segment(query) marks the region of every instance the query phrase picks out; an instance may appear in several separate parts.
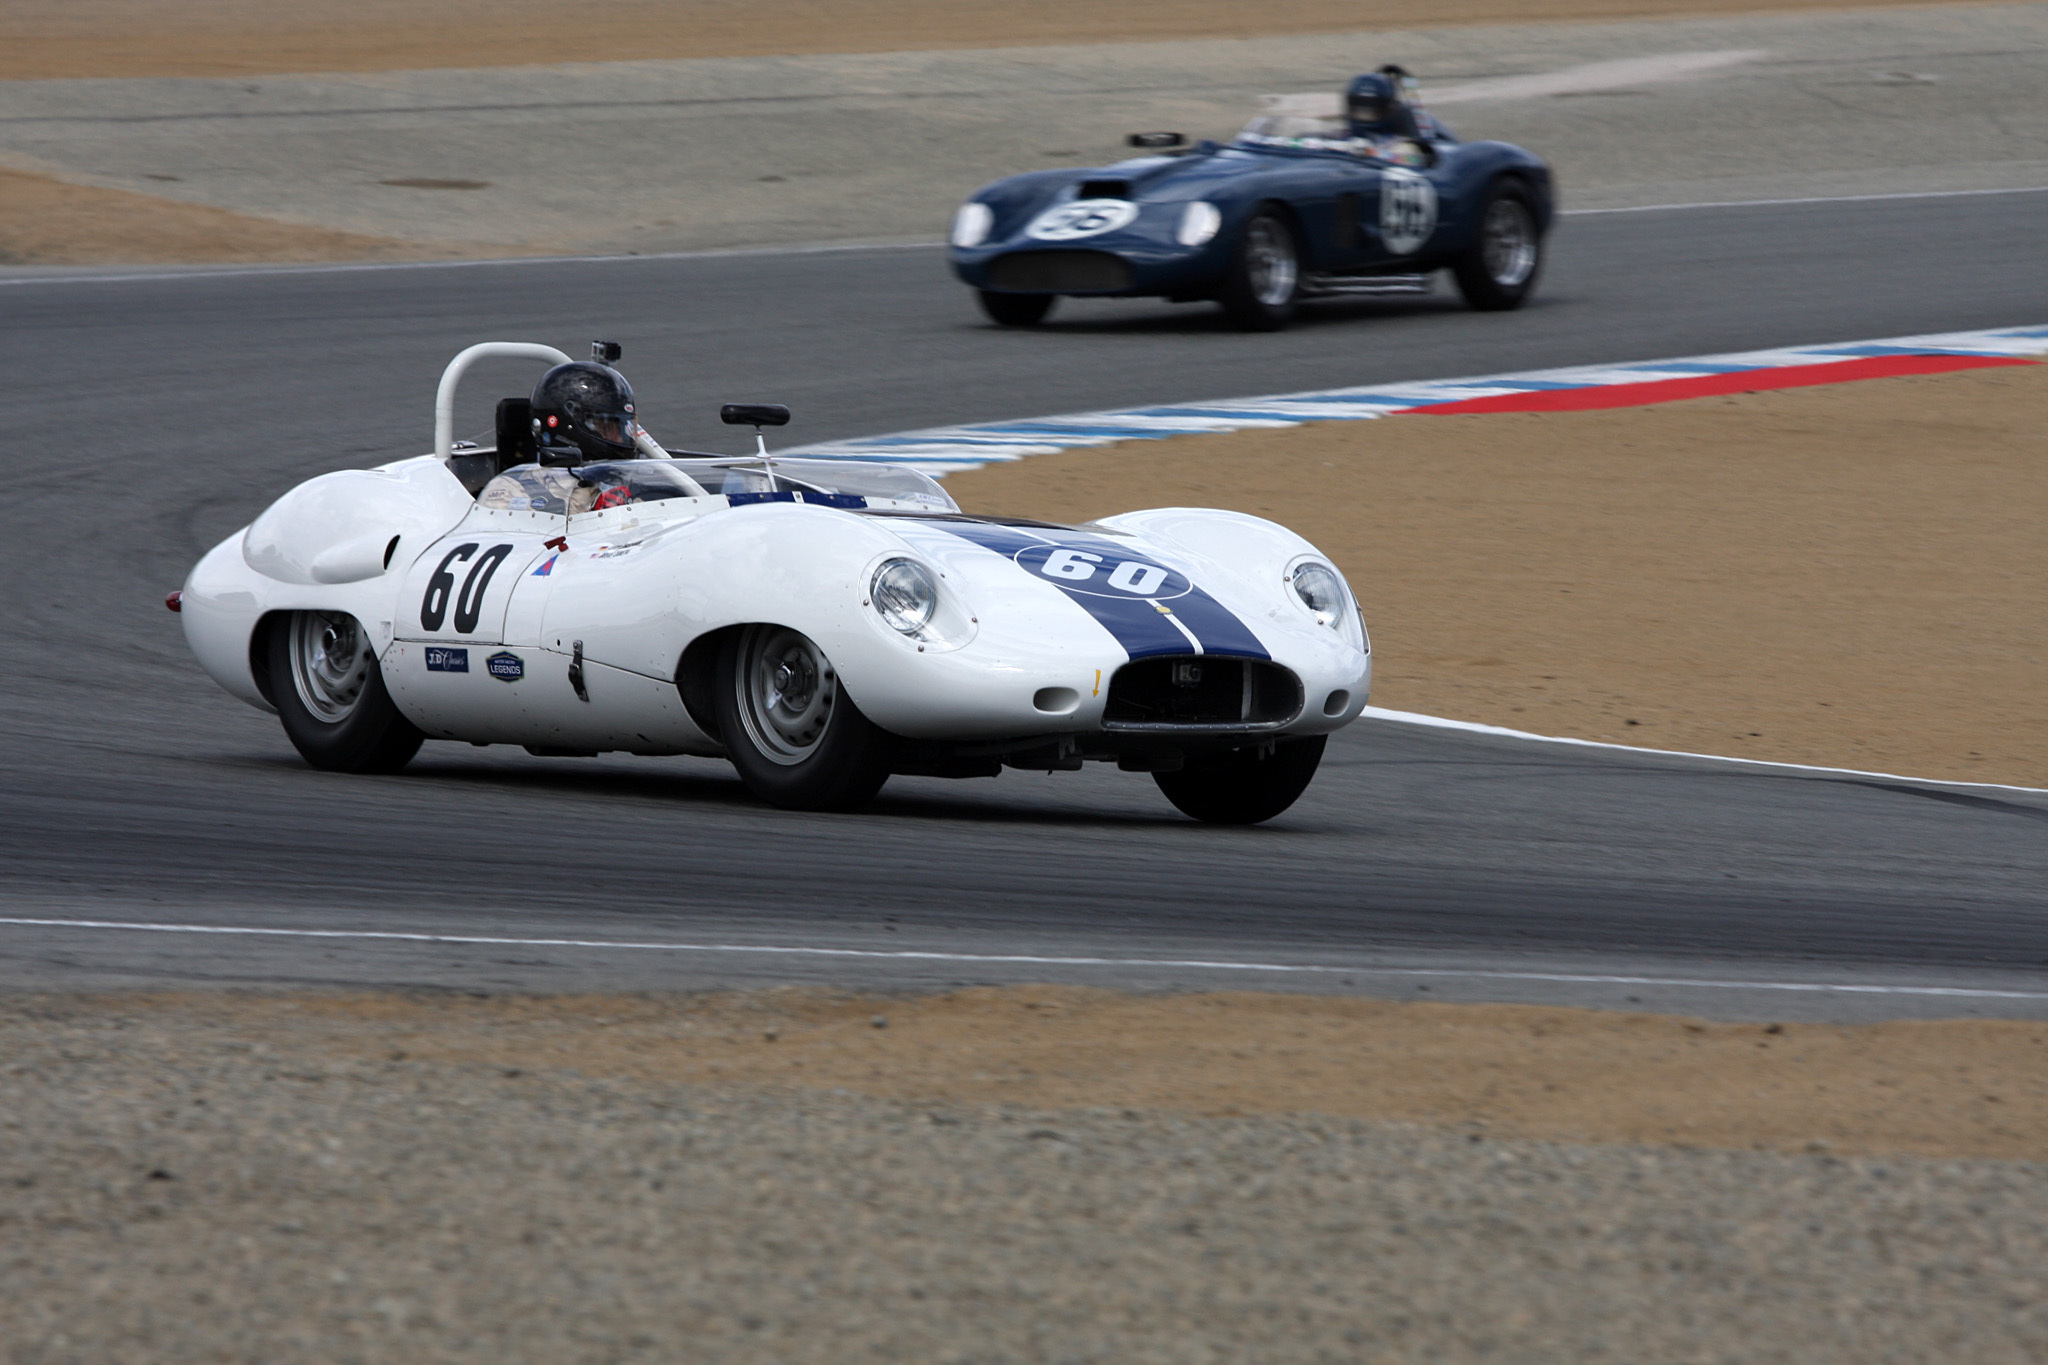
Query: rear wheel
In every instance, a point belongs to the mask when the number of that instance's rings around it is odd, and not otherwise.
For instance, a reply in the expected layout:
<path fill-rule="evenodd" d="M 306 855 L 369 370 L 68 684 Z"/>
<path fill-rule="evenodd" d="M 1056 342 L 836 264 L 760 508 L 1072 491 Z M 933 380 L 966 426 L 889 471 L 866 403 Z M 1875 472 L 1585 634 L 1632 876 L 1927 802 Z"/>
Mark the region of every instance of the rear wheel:
<path fill-rule="evenodd" d="M 1248 825 L 1268 820 L 1284 812 L 1303 794 L 1316 772 L 1327 741 L 1323 735 L 1276 742 L 1270 749 L 1256 747 L 1206 755 L 1191 755 L 1179 771 L 1154 773 L 1156 784 L 1178 810 L 1205 823 Z"/>
<path fill-rule="evenodd" d="M 426 737 L 398 711 L 383 683 L 367 631 L 351 615 L 300 610 L 272 628 L 266 645 L 270 690 L 288 738 L 309 764 L 320 769 L 356 773 L 391 773 L 402 769 L 417 752 Z"/>
<path fill-rule="evenodd" d="M 1225 277 L 1219 300 L 1230 323 L 1242 331 L 1274 331 L 1286 327 L 1295 313 L 1300 287 L 1300 251 L 1292 228 L 1280 214 L 1266 210 L 1254 216 L 1245 227 Z"/>
<path fill-rule="evenodd" d="M 867 720 L 841 688 L 835 671 L 817 645 L 796 630 L 759 624 L 735 632 L 722 647 L 714 700 L 720 734 L 743 784 L 757 798 L 784 809 L 848 810 L 870 799 L 888 778 L 891 745 L 887 734 Z"/>
<path fill-rule="evenodd" d="M 999 325 L 1014 327 L 1027 327 L 1036 325 L 1044 320 L 1053 308 L 1057 296 L 1052 294 L 1006 293 L 979 289 L 977 293 L 980 305 L 987 316 Z"/>
<path fill-rule="evenodd" d="M 1481 213 L 1479 232 L 1474 245 L 1453 264 L 1453 273 L 1466 302 L 1477 311 L 1500 311 L 1518 308 L 1533 291 L 1542 264 L 1542 240 L 1526 192 L 1512 181 L 1495 186 Z"/>

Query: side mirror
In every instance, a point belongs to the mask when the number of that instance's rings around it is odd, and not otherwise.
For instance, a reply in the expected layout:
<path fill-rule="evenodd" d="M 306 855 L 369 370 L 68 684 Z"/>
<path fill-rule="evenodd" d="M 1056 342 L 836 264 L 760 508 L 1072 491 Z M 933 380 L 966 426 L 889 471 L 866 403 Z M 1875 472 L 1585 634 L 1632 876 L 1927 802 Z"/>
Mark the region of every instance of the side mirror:
<path fill-rule="evenodd" d="M 1182 133 L 1170 131 L 1135 132 L 1127 137 L 1127 144 L 1133 148 L 1150 149 L 1177 148 L 1186 145 L 1186 138 Z"/>
<path fill-rule="evenodd" d="M 758 427 L 787 425 L 792 414 L 787 406 L 775 404 L 726 404 L 720 408 L 720 420 L 727 425 L 749 425 Z"/>

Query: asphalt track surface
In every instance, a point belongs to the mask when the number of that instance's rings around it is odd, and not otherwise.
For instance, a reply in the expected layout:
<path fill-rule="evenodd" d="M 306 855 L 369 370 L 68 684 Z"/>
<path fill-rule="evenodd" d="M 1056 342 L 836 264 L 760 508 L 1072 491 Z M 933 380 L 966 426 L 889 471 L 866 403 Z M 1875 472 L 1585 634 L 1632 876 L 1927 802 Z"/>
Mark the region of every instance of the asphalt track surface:
<path fill-rule="evenodd" d="M 423 450 L 439 367 L 476 339 L 622 340 L 648 423 L 668 443 L 731 448 L 715 405 L 740 398 L 791 403 L 795 441 L 1103 407 L 2040 322 L 2048 313 L 2038 225 L 2044 194 L 1586 215 L 1563 224 L 1539 303 L 1516 315 L 1477 316 L 1447 298 L 1323 307 L 1277 337 L 1231 334 L 1205 309 L 1136 302 L 1070 307 L 1047 329 L 1009 334 L 982 325 L 932 249 L 77 279 L 0 276 L 0 352 L 10 384 L 7 626 L 0 663 L 0 917 L 68 924 L 0 923 L 0 986 L 396 984 L 484 989 L 650 989 L 796 981 L 890 988 L 1031 978 L 1109 985 L 1236 986 L 1627 1005 L 1745 1016 L 1859 1018 L 1895 1014 L 2048 1014 L 2048 798 L 1568 748 L 1368 722 L 1338 737 L 1317 783 L 1293 812 L 1261 829 L 1217 832 L 1179 819 L 1144 777 L 1105 771 L 956 783 L 899 778 L 862 814 L 806 817 L 752 805 L 724 765 L 702 760 L 545 760 L 508 750 L 431 744 L 404 776 L 354 779 L 306 770 L 271 719 L 230 700 L 198 672 L 161 600 L 198 555 L 301 477 Z M 490 401 L 531 378 L 510 370 L 473 379 L 457 428 L 487 426 Z M 220 935 L 80 923 L 282 931 Z"/>

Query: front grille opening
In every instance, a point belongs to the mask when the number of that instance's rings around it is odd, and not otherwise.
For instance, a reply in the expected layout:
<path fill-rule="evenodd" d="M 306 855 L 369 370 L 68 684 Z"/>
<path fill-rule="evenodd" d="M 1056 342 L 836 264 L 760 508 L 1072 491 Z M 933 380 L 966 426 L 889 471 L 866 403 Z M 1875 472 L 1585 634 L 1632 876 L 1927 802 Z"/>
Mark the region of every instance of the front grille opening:
<path fill-rule="evenodd" d="M 1104 712 L 1106 729 L 1133 726 L 1186 726 L 1241 727 L 1285 724 L 1301 712 L 1303 693 L 1299 680 L 1288 669 L 1268 661 L 1201 655 L 1157 657 L 1134 661 L 1119 669 L 1111 681 Z"/>
<path fill-rule="evenodd" d="M 1087 179 L 1079 183 L 1076 199 L 1106 198 L 1128 200 L 1131 196 L 1131 184 L 1127 179 Z"/>
<path fill-rule="evenodd" d="M 1035 293 L 1068 293 L 1113 292 L 1129 288 L 1132 280 L 1130 267 L 1120 258 L 1106 252 L 1079 250 L 1018 251 L 998 257 L 989 267 L 988 286 L 997 291 Z"/>

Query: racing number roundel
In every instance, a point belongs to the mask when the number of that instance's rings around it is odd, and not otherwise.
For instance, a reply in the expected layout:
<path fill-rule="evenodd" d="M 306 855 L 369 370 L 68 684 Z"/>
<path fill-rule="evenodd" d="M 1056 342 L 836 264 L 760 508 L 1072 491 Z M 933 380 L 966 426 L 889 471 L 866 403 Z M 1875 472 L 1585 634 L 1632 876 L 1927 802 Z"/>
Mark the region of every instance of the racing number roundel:
<path fill-rule="evenodd" d="M 1016 552 L 1014 563 L 1068 592 L 1102 597 L 1159 601 L 1187 595 L 1194 585 L 1185 576 L 1156 563 L 1112 553 L 1054 545 L 1032 545 Z"/>
<path fill-rule="evenodd" d="M 1048 210 L 1033 221 L 1026 231 L 1031 238 L 1047 241 L 1068 241 L 1097 235 L 1125 227 L 1138 216 L 1138 205 L 1127 200 L 1099 198 L 1075 200 Z"/>
<path fill-rule="evenodd" d="M 1438 200 L 1434 186 L 1424 177 L 1406 169 L 1390 168 L 1383 173 L 1380 191 L 1380 230 L 1385 250 L 1394 255 L 1412 254 L 1426 242 L 1437 224 Z"/>
<path fill-rule="evenodd" d="M 466 635 L 477 630 L 481 620 L 484 596 L 496 571 L 514 548 L 509 544 L 493 545 L 472 561 L 479 548 L 478 543 L 467 543 L 455 547 L 447 552 L 430 578 L 421 602 L 420 619 L 422 628 L 428 632 L 440 631 L 453 605 L 454 629 Z M 471 564 L 458 589 L 455 570 L 465 561 Z"/>

